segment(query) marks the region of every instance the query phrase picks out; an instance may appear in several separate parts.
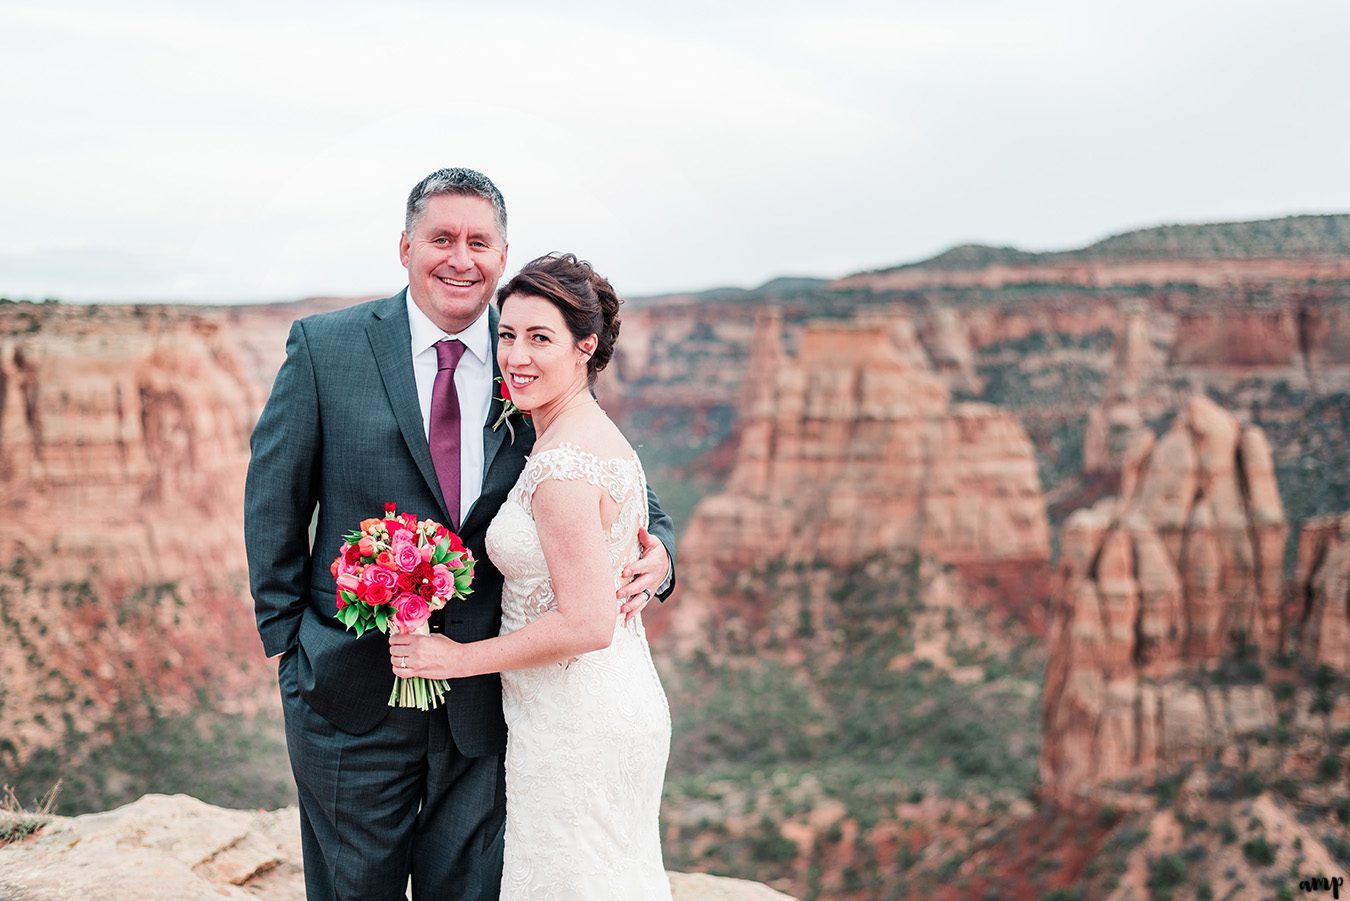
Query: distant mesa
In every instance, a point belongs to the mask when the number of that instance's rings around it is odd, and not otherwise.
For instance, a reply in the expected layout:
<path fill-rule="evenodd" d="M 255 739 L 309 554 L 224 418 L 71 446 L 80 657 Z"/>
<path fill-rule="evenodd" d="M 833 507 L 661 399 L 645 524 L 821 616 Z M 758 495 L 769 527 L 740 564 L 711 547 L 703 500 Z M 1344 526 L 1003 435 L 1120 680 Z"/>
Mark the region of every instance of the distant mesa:
<path fill-rule="evenodd" d="M 1098 286 L 1172 283 L 1211 286 L 1311 279 L 1332 280 L 1350 278 L 1350 214 L 1295 216 L 1272 220 L 1194 225 L 1168 225 L 1123 233 L 1075 250 L 1035 253 L 1008 247 L 962 245 L 923 261 L 854 274 L 829 283 L 832 290 L 902 291 L 936 287 L 980 287 L 992 289 L 1021 284 Z"/>

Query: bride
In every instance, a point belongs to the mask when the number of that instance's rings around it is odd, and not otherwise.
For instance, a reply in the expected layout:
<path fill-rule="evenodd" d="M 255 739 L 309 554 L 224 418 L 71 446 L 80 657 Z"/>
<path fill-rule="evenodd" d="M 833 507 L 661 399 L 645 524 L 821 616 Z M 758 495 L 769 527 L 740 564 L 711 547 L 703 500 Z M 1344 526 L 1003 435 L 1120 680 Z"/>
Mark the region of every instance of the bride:
<path fill-rule="evenodd" d="M 623 569 L 636 558 L 647 518 L 646 479 L 634 450 L 597 404 L 589 388 L 609 361 L 619 332 L 618 299 L 608 281 L 571 254 L 536 258 L 499 291 L 498 363 L 514 403 L 531 416 L 538 437 L 523 472 L 487 532 L 487 552 L 505 578 L 500 637 L 461 645 L 441 635 L 391 638 L 391 658 L 411 657 L 411 666 L 396 668 L 397 675 L 450 679 L 501 671 L 508 740 L 506 756 L 507 812 L 502 898 L 670 898 L 661 857 L 658 814 L 670 738 L 669 712 L 638 614 L 623 617 L 614 602 Z"/>

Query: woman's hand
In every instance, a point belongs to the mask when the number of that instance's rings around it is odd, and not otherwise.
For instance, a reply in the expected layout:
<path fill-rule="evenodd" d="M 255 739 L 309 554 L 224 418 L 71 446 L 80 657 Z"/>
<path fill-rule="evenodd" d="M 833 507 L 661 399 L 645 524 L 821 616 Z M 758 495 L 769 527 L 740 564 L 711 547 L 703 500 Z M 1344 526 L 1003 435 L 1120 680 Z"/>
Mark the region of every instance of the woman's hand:
<path fill-rule="evenodd" d="M 420 677 L 431 679 L 447 679 L 462 677 L 456 668 L 456 663 L 460 662 L 462 645 L 441 634 L 391 634 L 389 638 L 391 667 L 395 675 L 403 678 Z"/>

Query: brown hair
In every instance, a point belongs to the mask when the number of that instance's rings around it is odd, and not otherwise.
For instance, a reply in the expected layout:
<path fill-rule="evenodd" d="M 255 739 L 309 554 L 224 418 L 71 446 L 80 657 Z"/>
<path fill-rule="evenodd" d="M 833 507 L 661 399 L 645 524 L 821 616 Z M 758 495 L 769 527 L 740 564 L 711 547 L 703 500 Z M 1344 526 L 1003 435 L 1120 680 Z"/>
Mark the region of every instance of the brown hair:
<path fill-rule="evenodd" d="M 608 280 L 594 270 L 588 262 L 578 259 L 574 254 L 554 252 L 532 260 L 497 292 L 497 302 L 499 310 L 510 295 L 519 294 L 537 297 L 551 303 L 559 310 L 573 339 L 578 342 L 593 334 L 597 337 L 597 347 L 587 362 L 588 380 L 593 385 L 597 375 L 610 361 L 620 329 L 618 310 L 621 301 Z"/>

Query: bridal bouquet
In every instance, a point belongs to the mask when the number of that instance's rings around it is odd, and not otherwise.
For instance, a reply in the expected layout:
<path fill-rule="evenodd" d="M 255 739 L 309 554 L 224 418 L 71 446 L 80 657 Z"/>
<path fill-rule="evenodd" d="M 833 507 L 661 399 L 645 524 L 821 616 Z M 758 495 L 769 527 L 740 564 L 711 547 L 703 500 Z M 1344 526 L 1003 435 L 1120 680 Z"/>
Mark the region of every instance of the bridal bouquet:
<path fill-rule="evenodd" d="M 397 514 L 396 504 L 387 503 L 384 517 L 367 519 L 347 535 L 330 569 L 337 583 L 337 619 L 359 636 L 373 628 L 385 633 L 391 629 L 397 634 L 429 634 L 428 621 L 432 612 L 443 608 L 449 601 L 470 595 L 475 560 L 456 535 L 434 520 L 418 521 L 412 513 Z M 449 686 L 444 680 L 396 677 L 388 705 L 428 710 L 440 705 Z"/>

